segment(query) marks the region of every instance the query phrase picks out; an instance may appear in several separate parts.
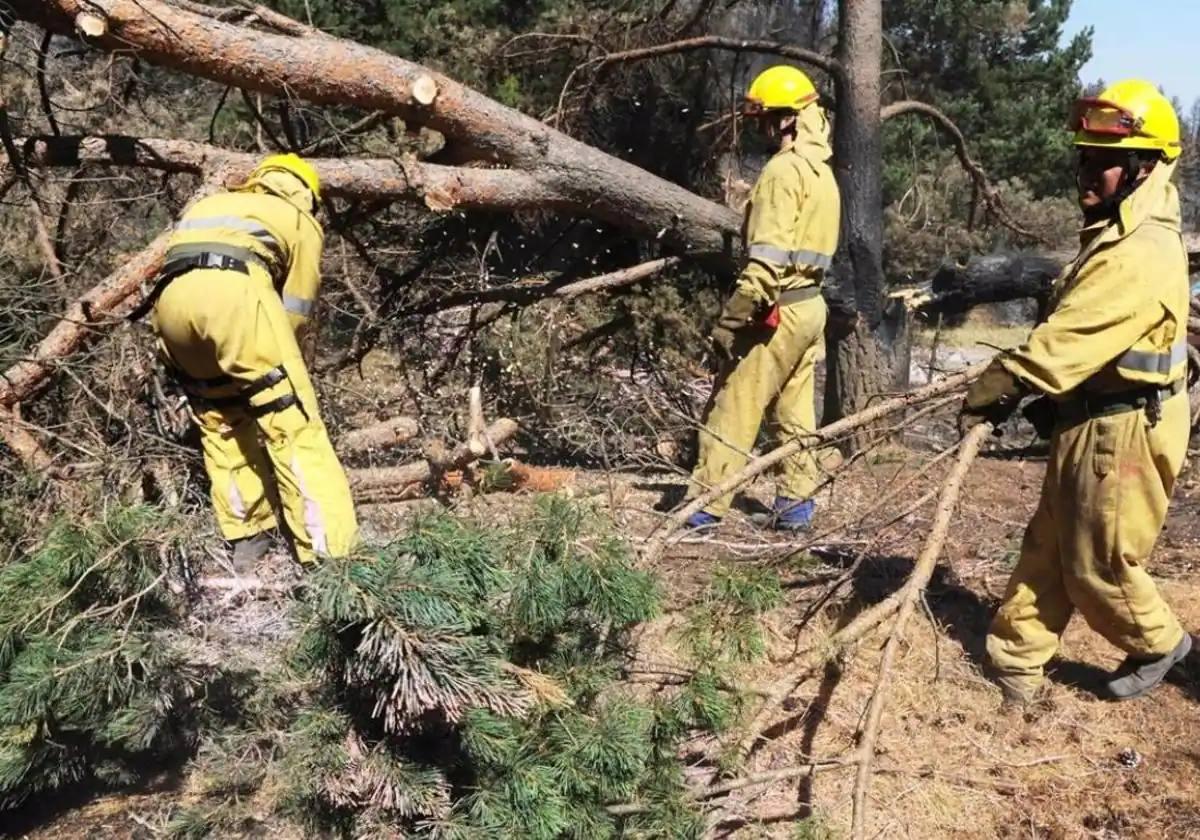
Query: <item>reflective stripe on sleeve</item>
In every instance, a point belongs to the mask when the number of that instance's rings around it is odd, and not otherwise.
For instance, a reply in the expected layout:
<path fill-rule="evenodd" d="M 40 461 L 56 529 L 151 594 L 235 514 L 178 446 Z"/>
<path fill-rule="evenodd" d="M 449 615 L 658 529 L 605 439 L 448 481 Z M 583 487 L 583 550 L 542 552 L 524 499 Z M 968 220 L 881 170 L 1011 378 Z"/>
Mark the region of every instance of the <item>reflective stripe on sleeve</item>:
<path fill-rule="evenodd" d="M 1159 352 L 1136 350 L 1129 350 L 1117 359 L 1116 364 L 1118 368 L 1145 373 L 1167 375 L 1175 366 L 1186 362 L 1188 356 L 1186 341 L 1180 341 L 1173 345 L 1168 352 Z"/>
<path fill-rule="evenodd" d="M 832 256 L 809 250 L 797 250 L 791 251 L 767 244 L 757 243 L 750 245 L 748 251 L 749 258 L 769 261 L 777 264 L 797 266 L 809 266 L 828 270 L 832 263 Z"/>

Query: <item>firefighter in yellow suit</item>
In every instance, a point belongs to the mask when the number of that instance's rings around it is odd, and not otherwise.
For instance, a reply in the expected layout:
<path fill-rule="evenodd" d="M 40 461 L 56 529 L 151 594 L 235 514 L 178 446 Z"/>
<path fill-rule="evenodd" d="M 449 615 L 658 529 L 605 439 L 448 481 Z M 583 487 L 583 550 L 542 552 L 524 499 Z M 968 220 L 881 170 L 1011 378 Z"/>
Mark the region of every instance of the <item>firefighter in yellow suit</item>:
<path fill-rule="evenodd" d="M 315 218 L 320 199 L 320 182 L 314 168 L 294 154 L 266 157 L 241 187 L 201 199 L 182 217 L 171 237 L 158 282 L 149 298 L 161 357 L 187 394 L 199 430 L 215 513 L 222 534 L 234 543 L 235 565 L 245 572 L 267 548 L 266 534 L 277 525 L 272 501 L 279 501 L 297 557 L 303 562 L 349 554 L 358 538 L 356 518 L 347 478 L 332 448 L 295 334 L 311 315 L 319 288 L 323 230 Z"/>
<path fill-rule="evenodd" d="M 819 290 L 837 247 L 840 223 L 840 192 L 830 165 L 829 125 L 812 81 L 801 71 L 789 66 L 774 66 L 761 73 L 749 87 L 743 113 L 754 118 L 767 140 L 779 148 L 764 168 L 752 192 L 746 212 L 744 236 L 748 260 L 713 332 L 713 350 L 723 363 L 715 395 L 699 438 L 699 456 L 688 493 L 692 498 L 744 467 L 769 406 L 782 437 L 791 438 L 815 430 L 814 370 L 828 312 Z M 814 455 L 805 451 L 784 461 L 772 521 L 778 529 L 800 530 L 810 526 L 818 469 Z M 722 497 L 692 516 L 686 525 L 694 529 L 714 527 L 729 510 L 730 498 Z"/>
<path fill-rule="evenodd" d="M 1042 393 L 1054 401 L 1055 413 L 1047 471 L 1038 508 L 1025 533 L 1021 555 L 987 639 L 988 656 L 1008 701 L 1033 700 L 1072 613 L 1077 609 L 1092 628 L 1127 654 L 1124 663 L 1108 678 L 1107 689 L 1117 700 L 1138 697 L 1153 689 L 1190 650 L 1191 640 L 1159 593 L 1145 567 L 1166 517 L 1169 498 L 1186 453 L 1190 422 L 1185 383 L 1189 298 L 1187 256 L 1181 237 L 1179 197 L 1171 180 L 1181 149 L 1179 122 L 1170 103 L 1148 82 L 1129 79 L 1077 103 L 1072 120 L 1079 156 L 1078 183 L 1085 220 L 1079 255 L 1057 280 L 1052 311 L 1019 349 L 1001 354 L 968 390 L 962 424 L 1005 417 L 1025 393 Z"/>

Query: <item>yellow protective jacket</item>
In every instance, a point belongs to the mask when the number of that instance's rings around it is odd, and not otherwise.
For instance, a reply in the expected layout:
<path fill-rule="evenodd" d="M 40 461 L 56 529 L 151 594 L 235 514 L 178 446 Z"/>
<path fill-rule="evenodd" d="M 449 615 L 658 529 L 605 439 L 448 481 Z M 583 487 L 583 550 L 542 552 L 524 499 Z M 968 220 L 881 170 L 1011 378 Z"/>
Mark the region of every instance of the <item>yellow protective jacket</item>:
<path fill-rule="evenodd" d="M 166 261 L 214 245 L 249 251 L 254 256 L 248 261 L 252 271 L 265 273 L 280 294 L 292 328 L 298 331 L 307 321 L 315 307 L 320 285 L 320 265 L 324 239 L 322 227 L 307 209 L 311 201 L 307 190 L 292 177 L 284 173 L 269 172 L 239 190 L 215 194 L 198 201 L 179 221 L 169 241 Z"/>
<path fill-rule="evenodd" d="M 1141 186 L 1122 203 L 1116 218 L 1087 227 L 1081 233 L 1081 251 L 1056 281 L 1049 319 L 1035 327 L 1025 345 L 1001 355 L 996 362 L 1025 385 L 1055 397 L 1064 397 L 1079 388 L 1089 393 L 1114 393 L 1150 384 L 1165 385 L 1181 378 L 1186 372 L 1189 301 L 1187 252 L 1182 240 L 1179 198 L 1171 179 L 1175 164 L 1159 163 Z"/>
<path fill-rule="evenodd" d="M 747 207 L 743 233 L 748 259 L 737 283 L 738 292 L 768 306 L 776 304 L 782 291 L 820 284 L 837 248 L 840 225 L 840 193 L 828 160 L 832 157 L 827 119 L 820 107 L 809 107 L 799 113 L 797 140 L 780 151 L 767 163 L 754 187 Z"/>

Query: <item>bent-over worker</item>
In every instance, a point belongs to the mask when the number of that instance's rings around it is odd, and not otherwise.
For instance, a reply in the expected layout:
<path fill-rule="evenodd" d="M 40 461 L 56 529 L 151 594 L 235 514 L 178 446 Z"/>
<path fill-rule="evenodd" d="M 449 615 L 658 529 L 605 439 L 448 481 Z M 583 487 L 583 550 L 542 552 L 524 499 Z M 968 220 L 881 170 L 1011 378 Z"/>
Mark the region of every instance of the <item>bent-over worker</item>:
<path fill-rule="evenodd" d="M 267 157 L 240 187 L 201 199 L 180 219 L 171 237 L 157 283 L 143 308 L 153 305 L 153 324 L 161 357 L 186 394 L 200 433 L 214 510 L 222 535 L 234 543 L 234 562 L 239 571 L 248 571 L 269 546 L 268 533 L 277 526 L 272 500 L 279 502 L 296 555 L 303 562 L 348 555 L 357 540 L 357 522 L 347 479 L 330 443 L 295 333 L 311 315 L 319 288 L 323 231 L 315 216 L 320 204 L 320 181 L 313 167 L 293 153 Z"/>

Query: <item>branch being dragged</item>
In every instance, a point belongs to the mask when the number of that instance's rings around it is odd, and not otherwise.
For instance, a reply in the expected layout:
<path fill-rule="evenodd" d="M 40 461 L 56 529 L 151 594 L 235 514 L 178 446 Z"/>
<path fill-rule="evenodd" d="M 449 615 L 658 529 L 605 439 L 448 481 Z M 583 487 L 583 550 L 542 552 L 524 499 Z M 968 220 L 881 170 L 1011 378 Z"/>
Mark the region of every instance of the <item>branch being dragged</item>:
<path fill-rule="evenodd" d="M 916 597 L 929 581 L 945 538 L 951 516 L 960 491 L 963 478 L 976 457 L 980 445 L 992 428 L 989 424 L 980 424 L 962 441 L 955 464 L 942 489 L 933 527 L 913 571 L 902 588 L 887 598 L 862 611 L 842 628 L 806 651 L 801 661 L 770 689 L 766 699 L 747 727 L 741 741 L 734 747 L 734 755 L 739 760 L 744 759 L 765 731 L 771 727 L 776 710 L 806 681 L 816 674 L 825 663 L 839 657 L 894 614 L 906 607 L 910 613 Z"/>
<path fill-rule="evenodd" d="M 962 442 L 957 459 L 941 491 L 933 524 L 912 573 L 899 593 L 898 612 L 883 653 L 878 675 L 861 731 L 858 767 L 853 800 L 852 839 L 859 840 L 865 839 L 866 798 L 871 776 L 876 743 L 891 670 L 907 623 L 914 611 L 918 599 L 930 581 L 943 547 L 964 480 L 982 445 L 994 427 L 989 423 L 980 423 L 968 432 Z"/>
<path fill-rule="evenodd" d="M 698 496 L 667 518 L 648 539 L 641 552 L 642 563 L 652 563 L 660 556 L 668 540 L 690 516 L 721 496 L 736 491 L 770 468 L 794 454 L 826 444 L 891 414 L 957 391 L 981 373 L 988 363 L 984 362 L 970 367 L 937 381 L 884 401 L 830 424 L 803 438 L 796 438 L 770 452 L 751 460 L 744 468 Z"/>
<path fill-rule="evenodd" d="M 610 291 L 631 286 L 662 273 L 680 264 L 681 260 L 675 256 L 653 260 L 630 267 L 589 278 L 563 283 L 555 281 L 535 284 L 514 284 L 491 289 L 449 295 L 400 312 L 398 316 L 424 315 L 462 307 L 493 303 L 477 315 L 477 321 L 486 323 L 503 310 L 506 304 L 528 305 L 548 299 L 568 300 L 587 294 Z"/>

